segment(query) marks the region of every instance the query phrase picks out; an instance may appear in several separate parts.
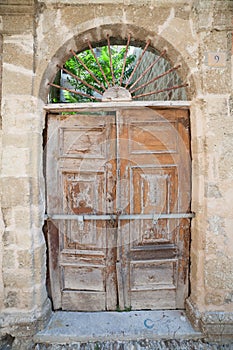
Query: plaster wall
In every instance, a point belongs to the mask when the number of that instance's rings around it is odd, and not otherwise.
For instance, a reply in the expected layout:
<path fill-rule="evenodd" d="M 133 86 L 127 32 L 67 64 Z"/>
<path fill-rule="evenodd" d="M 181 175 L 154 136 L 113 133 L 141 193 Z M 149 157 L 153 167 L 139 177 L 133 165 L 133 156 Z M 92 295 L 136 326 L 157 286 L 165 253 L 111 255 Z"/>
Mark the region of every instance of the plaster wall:
<path fill-rule="evenodd" d="M 233 98 L 233 64 L 232 23 L 233 1 L 142 0 L 93 0 L 85 1 L 69 0 L 21 1 L 3 0 L 0 6 L 0 67 L 2 128 L 1 133 L 1 173 L 0 260 L 0 303 L 2 332 L 18 332 L 20 324 L 30 324 L 24 333 L 33 333 L 40 323 L 33 321 L 45 320 L 50 310 L 46 289 L 46 247 L 42 229 L 45 203 L 42 138 L 45 117 L 43 107 L 46 102 L 49 89 L 48 84 L 55 76 L 58 64 L 63 64 L 70 55 L 70 49 L 79 50 L 86 48 L 86 38 L 96 43 L 106 38 L 106 34 L 125 40 L 129 31 L 135 40 L 144 43 L 149 37 L 153 46 L 160 51 L 167 48 L 170 61 L 174 64 L 178 61 L 182 64 L 181 77 L 190 83 L 187 93 L 191 104 L 190 113 L 192 145 L 192 210 L 197 214 L 192 223 L 191 263 L 190 285 L 191 293 L 187 303 L 187 309 L 194 323 L 210 334 L 219 332 L 218 327 L 219 316 L 223 317 L 226 324 L 226 335 L 229 327 L 233 322 L 233 249 L 232 234 L 233 212 L 233 124 L 232 120 Z M 216 54 L 221 58 L 217 65 L 215 58 Z"/>

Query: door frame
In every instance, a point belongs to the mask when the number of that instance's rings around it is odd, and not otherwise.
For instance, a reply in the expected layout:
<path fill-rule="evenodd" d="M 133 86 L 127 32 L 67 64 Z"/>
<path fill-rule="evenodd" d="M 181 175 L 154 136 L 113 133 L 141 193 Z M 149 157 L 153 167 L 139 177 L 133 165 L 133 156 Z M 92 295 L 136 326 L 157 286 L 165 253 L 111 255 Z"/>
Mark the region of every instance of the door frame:
<path fill-rule="evenodd" d="M 109 102 L 89 103 L 61 104 L 49 104 L 44 107 L 46 114 L 50 113 L 54 114 L 65 112 L 81 112 L 90 111 L 90 109 L 93 109 L 93 112 L 101 110 L 102 111 L 109 111 L 118 110 L 122 108 L 129 108 L 148 107 L 152 107 L 160 109 L 185 109 L 189 110 L 190 102 L 186 101 L 167 101 L 163 102 L 157 101 L 134 101 L 132 102 Z M 191 183 L 190 193 L 192 193 L 192 180 Z M 45 215 L 45 220 L 47 220 L 49 216 Z M 191 242 L 191 228 L 190 230 L 190 244 Z M 46 122 L 45 135 L 47 130 L 47 124 Z M 191 261 L 191 257 L 189 253 L 189 261 Z M 190 148 L 190 156 L 191 154 L 191 146 Z M 191 173 L 192 175 L 192 169 L 190 169 Z M 190 145 L 191 143 L 191 137 L 190 139 Z M 56 263 L 54 259 L 53 263 Z M 49 277 L 47 281 L 50 281 Z M 190 289 L 188 293 L 190 295 Z M 46 166 L 46 164 L 43 165 Z M 57 235 L 54 236 L 57 237 Z M 56 244 L 56 242 L 53 243 Z"/>

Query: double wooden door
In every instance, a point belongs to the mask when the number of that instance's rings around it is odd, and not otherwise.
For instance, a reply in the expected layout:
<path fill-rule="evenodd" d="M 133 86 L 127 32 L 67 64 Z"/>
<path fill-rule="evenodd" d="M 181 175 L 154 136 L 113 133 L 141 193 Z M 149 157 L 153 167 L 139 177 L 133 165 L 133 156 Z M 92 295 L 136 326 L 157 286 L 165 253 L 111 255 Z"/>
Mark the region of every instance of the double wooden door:
<path fill-rule="evenodd" d="M 188 111 L 179 109 L 132 108 L 97 112 L 89 111 L 72 115 L 48 115 L 48 136 L 46 148 L 46 166 L 49 268 L 51 291 L 54 309 L 85 311 L 128 309 L 170 309 L 183 308 L 188 291 L 190 219 L 190 159 Z"/>

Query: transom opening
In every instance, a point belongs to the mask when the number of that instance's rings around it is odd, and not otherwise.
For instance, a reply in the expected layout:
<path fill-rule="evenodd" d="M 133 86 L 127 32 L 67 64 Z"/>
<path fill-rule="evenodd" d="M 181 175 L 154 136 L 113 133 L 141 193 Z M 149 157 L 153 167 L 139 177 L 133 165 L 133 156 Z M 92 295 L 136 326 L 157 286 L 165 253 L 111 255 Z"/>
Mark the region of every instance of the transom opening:
<path fill-rule="evenodd" d="M 71 56 L 62 66 L 58 65 L 59 69 L 54 80 L 50 85 L 49 103 L 72 103 L 89 102 L 112 101 L 144 101 L 157 100 L 162 101 L 187 100 L 186 92 L 187 82 L 183 82 L 179 76 L 178 71 L 181 66 L 178 61 L 174 66 L 168 60 L 166 47 L 160 52 L 152 47 L 149 39 L 143 47 L 138 46 L 129 34 L 126 42 L 119 42 L 112 39 L 107 35 L 106 41 L 101 43 L 93 44 L 87 40 L 87 48 L 81 52 L 77 52 L 70 50 Z"/>

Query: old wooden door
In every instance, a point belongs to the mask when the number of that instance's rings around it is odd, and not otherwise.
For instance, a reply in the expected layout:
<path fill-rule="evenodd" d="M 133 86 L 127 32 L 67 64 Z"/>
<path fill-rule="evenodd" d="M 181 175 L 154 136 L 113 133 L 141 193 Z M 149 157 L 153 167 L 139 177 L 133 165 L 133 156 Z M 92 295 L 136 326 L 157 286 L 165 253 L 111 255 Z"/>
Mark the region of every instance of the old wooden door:
<path fill-rule="evenodd" d="M 47 165 L 47 193 L 49 264 L 53 304 L 55 309 L 89 311 L 123 309 L 127 308 L 140 309 L 183 308 L 188 289 L 189 244 L 190 222 L 190 169 L 189 126 L 188 111 L 179 109 L 169 109 L 134 108 L 132 109 L 119 109 L 111 112 L 87 113 L 66 116 L 49 115 L 48 120 Z"/>

